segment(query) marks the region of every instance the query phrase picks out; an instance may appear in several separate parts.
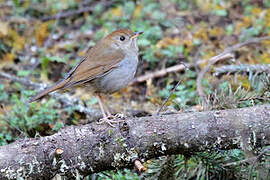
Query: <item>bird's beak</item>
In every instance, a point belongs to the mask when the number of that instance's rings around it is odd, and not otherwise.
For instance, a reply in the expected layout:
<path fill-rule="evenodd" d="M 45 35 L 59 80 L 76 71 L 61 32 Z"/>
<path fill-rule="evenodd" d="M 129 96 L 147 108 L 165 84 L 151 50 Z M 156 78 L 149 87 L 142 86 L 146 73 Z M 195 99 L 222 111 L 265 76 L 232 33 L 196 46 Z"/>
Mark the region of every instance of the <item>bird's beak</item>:
<path fill-rule="evenodd" d="M 130 38 L 132 39 L 136 38 L 141 34 L 144 32 L 142 31 L 138 32 L 135 32 L 133 36 Z"/>

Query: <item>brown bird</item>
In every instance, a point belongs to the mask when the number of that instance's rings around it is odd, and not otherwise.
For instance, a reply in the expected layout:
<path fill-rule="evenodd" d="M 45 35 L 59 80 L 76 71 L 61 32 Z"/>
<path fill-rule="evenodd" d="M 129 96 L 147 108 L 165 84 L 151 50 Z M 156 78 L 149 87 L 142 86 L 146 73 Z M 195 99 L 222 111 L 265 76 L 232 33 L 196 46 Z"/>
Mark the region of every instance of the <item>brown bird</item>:
<path fill-rule="evenodd" d="M 110 94 L 120 90 L 127 86 L 129 82 L 133 79 L 136 72 L 138 61 L 138 54 L 137 37 L 143 32 L 133 32 L 127 29 L 121 29 L 111 33 L 103 39 L 98 42 L 94 47 L 89 50 L 84 58 L 72 69 L 67 74 L 63 79 L 51 86 L 40 92 L 29 100 L 31 102 L 41 98 L 51 92 L 61 89 L 65 89 L 70 88 L 76 86 L 84 86 L 88 88 L 91 92 L 95 92 L 97 94 L 99 105 L 101 109 L 103 116 L 102 120 L 108 122 L 111 126 L 111 123 L 116 122 L 112 120 L 114 118 L 107 107 L 105 105 L 102 98 L 101 93 Z"/>

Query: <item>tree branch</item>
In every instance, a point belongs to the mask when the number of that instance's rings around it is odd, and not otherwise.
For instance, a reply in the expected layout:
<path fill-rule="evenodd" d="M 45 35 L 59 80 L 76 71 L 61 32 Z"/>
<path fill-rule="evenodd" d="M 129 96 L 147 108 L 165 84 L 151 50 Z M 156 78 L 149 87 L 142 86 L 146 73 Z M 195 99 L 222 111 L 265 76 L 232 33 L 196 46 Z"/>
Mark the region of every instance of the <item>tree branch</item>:
<path fill-rule="evenodd" d="M 124 123 L 120 123 L 118 127 L 114 128 L 94 123 L 78 126 L 72 126 L 64 128 L 54 135 L 32 139 L 22 139 L 8 145 L 0 147 L 0 179 L 48 179 L 52 177 L 56 174 L 64 175 L 71 179 L 72 178 L 106 170 L 132 166 L 135 160 L 139 159 L 142 162 L 148 159 L 165 155 L 176 154 L 191 154 L 197 152 L 215 148 L 223 149 L 242 148 L 253 148 L 270 144 L 270 105 L 246 108 L 217 111 L 197 112 L 157 116 L 126 119 Z"/>
<path fill-rule="evenodd" d="M 270 74 L 270 64 L 240 64 L 238 65 L 226 65 L 219 67 L 217 67 L 216 66 L 214 75 L 218 77 L 219 77 L 226 74 L 243 73 L 261 73 L 265 72 Z"/>
<path fill-rule="evenodd" d="M 92 4 L 94 5 L 82 7 L 76 10 L 68 10 L 64 12 L 61 12 L 51 16 L 45 16 L 41 18 L 41 21 L 46 21 L 60 18 L 60 19 L 69 17 L 73 16 L 87 12 L 90 12 L 94 10 L 96 5 L 98 4 L 103 5 L 101 6 L 105 9 L 111 6 L 113 2 L 107 1 L 102 1 L 100 2 Z"/>

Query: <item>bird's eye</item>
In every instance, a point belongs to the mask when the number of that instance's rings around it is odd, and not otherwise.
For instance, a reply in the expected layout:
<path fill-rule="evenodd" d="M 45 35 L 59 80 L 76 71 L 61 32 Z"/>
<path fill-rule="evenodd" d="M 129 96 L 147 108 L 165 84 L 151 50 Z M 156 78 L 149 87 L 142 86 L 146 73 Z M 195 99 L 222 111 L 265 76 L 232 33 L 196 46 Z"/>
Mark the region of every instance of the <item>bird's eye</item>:
<path fill-rule="evenodd" d="M 120 40 L 123 41 L 125 40 L 125 37 L 124 36 L 120 36 Z"/>

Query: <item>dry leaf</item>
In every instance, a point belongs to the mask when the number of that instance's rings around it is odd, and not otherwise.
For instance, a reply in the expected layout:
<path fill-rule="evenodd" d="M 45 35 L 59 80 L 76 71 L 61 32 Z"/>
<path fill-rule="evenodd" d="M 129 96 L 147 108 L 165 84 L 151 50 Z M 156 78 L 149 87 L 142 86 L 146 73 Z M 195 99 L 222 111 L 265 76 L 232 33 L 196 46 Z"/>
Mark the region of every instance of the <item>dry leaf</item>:
<path fill-rule="evenodd" d="M 143 6 L 141 3 L 140 5 L 136 6 L 136 7 L 133 13 L 133 17 L 136 18 L 140 16 Z"/>
<path fill-rule="evenodd" d="M 49 36 L 48 28 L 48 24 L 50 23 L 47 22 L 45 23 L 40 24 L 42 25 L 38 25 L 36 30 L 35 35 L 37 42 L 37 43 L 39 46 L 43 45 L 44 40 Z"/>
<path fill-rule="evenodd" d="M 0 38 L 5 36 L 8 35 L 8 24 L 9 23 L 5 22 L 0 21 Z"/>
<path fill-rule="evenodd" d="M 8 33 L 12 40 L 11 39 L 12 46 L 15 50 L 20 51 L 24 48 L 25 41 L 24 37 L 20 36 L 17 31 L 13 30 L 14 29 L 9 29 Z"/>
<path fill-rule="evenodd" d="M 171 45 L 176 45 L 174 46 L 179 45 L 180 45 L 180 41 L 181 42 L 180 38 L 176 37 L 172 38 L 168 37 L 166 37 L 164 38 L 158 42 L 156 46 L 161 49 L 161 48 L 165 48 Z"/>
<path fill-rule="evenodd" d="M 123 13 L 123 10 L 121 6 L 115 8 L 114 7 L 111 11 L 113 17 L 121 17 Z"/>

